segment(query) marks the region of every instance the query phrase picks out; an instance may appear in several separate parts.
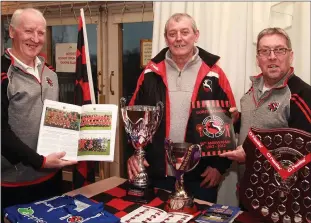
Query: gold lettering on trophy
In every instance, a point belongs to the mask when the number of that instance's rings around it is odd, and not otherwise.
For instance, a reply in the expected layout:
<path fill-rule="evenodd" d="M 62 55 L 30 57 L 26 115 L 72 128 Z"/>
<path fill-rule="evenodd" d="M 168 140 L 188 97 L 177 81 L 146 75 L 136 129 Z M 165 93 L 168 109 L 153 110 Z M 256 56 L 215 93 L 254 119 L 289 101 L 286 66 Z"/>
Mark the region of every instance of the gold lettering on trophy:
<path fill-rule="evenodd" d="M 190 158 L 192 151 L 193 147 L 190 147 L 187 152 L 187 154 L 182 164 L 179 169 L 180 170 L 185 170 L 186 167 Z"/>

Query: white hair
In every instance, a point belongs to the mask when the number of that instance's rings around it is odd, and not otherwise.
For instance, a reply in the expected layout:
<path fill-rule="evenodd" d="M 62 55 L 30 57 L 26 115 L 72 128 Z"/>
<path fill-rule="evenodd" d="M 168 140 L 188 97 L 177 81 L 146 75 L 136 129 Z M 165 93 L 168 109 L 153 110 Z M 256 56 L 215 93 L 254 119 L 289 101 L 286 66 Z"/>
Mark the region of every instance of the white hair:
<path fill-rule="evenodd" d="M 39 17 L 41 17 L 44 21 L 46 25 L 46 21 L 42 13 L 38 10 L 34 8 L 26 8 L 24 9 L 19 9 L 15 10 L 12 16 L 11 20 L 10 25 L 15 28 L 18 27 L 18 26 L 20 22 L 20 16 L 25 12 L 30 12 L 38 16 Z"/>

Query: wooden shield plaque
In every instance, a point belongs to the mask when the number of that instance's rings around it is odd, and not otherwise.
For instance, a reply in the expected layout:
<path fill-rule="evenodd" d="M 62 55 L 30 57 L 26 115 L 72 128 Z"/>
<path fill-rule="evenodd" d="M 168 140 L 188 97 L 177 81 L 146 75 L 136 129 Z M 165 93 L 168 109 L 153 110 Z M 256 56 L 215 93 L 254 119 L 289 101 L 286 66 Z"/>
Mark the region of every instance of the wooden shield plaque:
<path fill-rule="evenodd" d="M 311 134 L 300 130 L 287 128 L 266 130 L 251 128 L 243 145 L 246 155 L 246 169 L 240 187 L 240 199 L 248 211 L 260 218 L 265 222 L 296 223 L 311 223 Z"/>

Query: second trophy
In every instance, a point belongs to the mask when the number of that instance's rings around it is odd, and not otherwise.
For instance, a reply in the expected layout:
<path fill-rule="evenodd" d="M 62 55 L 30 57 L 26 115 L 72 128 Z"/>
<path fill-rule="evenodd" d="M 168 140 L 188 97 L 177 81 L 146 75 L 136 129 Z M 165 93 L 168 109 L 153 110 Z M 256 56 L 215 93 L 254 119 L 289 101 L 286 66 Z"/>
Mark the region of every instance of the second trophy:
<path fill-rule="evenodd" d="M 138 165 L 141 170 L 135 177 L 127 190 L 127 198 L 136 202 L 147 203 L 154 197 L 154 193 L 153 188 L 150 188 L 149 185 L 148 176 L 145 167 L 143 163 L 145 155 L 144 147 L 150 142 L 153 136 L 160 125 L 163 114 L 163 110 L 164 106 L 162 102 L 158 102 L 155 106 L 140 105 L 126 106 L 126 101 L 125 97 L 120 99 L 121 107 L 121 111 L 122 117 L 124 124 L 125 130 L 129 137 L 135 150 L 134 156 L 135 156 L 138 162 Z"/>
<path fill-rule="evenodd" d="M 170 139 L 165 139 L 165 148 L 168 161 L 173 168 L 174 174 L 176 178 L 175 188 L 175 192 L 170 196 L 169 200 L 166 205 L 165 209 L 169 212 L 182 212 L 190 214 L 197 212 L 197 208 L 194 202 L 194 197 L 185 189 L 184 184 L 184 179 L 183 177 L 185 172 L 188 172 L 195 168 L 199 162 L 201 157 L 201 148 L 198 144 L 184 143 L 173 143 Z"/>

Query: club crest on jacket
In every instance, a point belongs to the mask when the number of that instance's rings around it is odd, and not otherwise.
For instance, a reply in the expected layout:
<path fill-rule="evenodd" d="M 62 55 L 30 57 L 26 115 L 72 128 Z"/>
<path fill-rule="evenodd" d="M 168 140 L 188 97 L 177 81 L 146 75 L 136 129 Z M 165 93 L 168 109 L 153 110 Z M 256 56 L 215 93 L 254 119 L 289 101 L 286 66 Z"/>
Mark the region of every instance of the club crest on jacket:
<path fill-rule="evenodd" d="M 279 107 L 280 103 L 278 102 L 272 102 L 268 105 L 268 109 L 273 112 L 277 111 L 277 110 Z"/>
<path fill-rule="evenodd" d="M 46 81 L 52 88 L 53 84 L 52 80 L 48 77 L 46 77 Z"/>
<path fill-rule="evenodd" d="M 212 80 L 206 79 L 205 79 L 203 83 L 203 88 L 205 92 L 212 92 Z"/>

